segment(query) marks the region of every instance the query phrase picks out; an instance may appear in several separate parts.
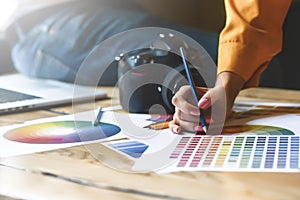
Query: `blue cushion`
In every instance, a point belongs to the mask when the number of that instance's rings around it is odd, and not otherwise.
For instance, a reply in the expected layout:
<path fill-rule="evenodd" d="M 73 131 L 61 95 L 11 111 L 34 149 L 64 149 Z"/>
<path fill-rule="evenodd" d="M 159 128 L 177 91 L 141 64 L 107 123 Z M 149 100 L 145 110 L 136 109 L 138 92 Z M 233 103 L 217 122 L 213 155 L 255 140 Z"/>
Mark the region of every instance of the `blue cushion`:
<path fill-rule="evenodd" d="M 151 27 L 155 26 L 173 29 L 189 35 L 201 44 L 208 51 L 216 62 L 218 35 L 187 27 L 177 25 L 169 22 L 161 18 L 147 13 L 133 6 L 127 6 L 127 9 L 123 6 L 109 5 L 103 6 L 100 1 L 89 1 L 93 3 L 81 2 L 70 3 L 66 6 L 61 6 L 54 12 L 37 25 L 33 26 L 23 39 L 14 46 L 12 54 L 12 58 L 16 69 L 20 72 L 34 77 L 51 78 L 69 82 L 74 82 L 78 70 L 81 64 L 94 47 L 102 41 L 118 33 L 131 29 L 139 27 Z M 101 85 L 114 85 L 117 81 L 117 69 L 116 62 L 112 64 L 98 84 Z M 81 84 L 90 84 L 87 80 Z M 128 1 L 126 5 L 130 5 Z"/>

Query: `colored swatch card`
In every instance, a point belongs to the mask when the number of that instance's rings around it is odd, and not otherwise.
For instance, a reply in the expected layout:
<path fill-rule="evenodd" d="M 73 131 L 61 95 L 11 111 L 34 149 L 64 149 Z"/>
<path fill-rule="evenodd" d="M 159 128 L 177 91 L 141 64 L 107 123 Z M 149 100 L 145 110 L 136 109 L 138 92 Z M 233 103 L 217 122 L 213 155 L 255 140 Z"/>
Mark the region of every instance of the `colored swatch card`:
<path fill-rule="evenodd" d="M 285 102 L 271 101 L 266 102 L 260 101 L 255 101 L 241 100 L 237 100 L 236 102 L 235 100 L 234 106 L 249 106 L 254 107 L 261 106 L 278 107 L 286 107 L 295 108 L 300 107 L 300 103 L 289 103 Z"/>
<path fill-rule="evenodd" d="M 148 147 L 148 145 L 134 140 L 128 140 L 124 141 L 110 142 L 107 144 L 107 146 L 124 154 L 131 157 L 132 158 L 137 158 L 141 157 L 141 155 L 145 152 Z"/>
<path fill-rule="evenodd" d="M 157 169 L 153 169 L 151 170 L 160 173 L 165 173 L 179 171 L 229 171 L 252 172 L 300 172 L 299 167 L 299 150 L 300 136 L 181 136 L 173 150 L 168 157 L 162 158 L 161 155 L 158 159 L 166 159 L 171 164 Z M 140 163 L 139 167 L 135 166 L 134 169 L 138 171 L 144 171 L 148 168 Z M 146 163 L 152 162 L 148 160 Z"/>
<path fill-rule="evenodd" d="M 268 115 L 284 114 L 291 113 L 300 114 L 300 104 L 298 103 L 291 103 L 271 102 L 264 102 L 240 101 L 236 101 L 233 107 L 233 109 L 236 113 L 235 112 L 234 118 L 243 118 Z"/>
<path fill-rule="evenodd" d="M 176 171 L 199 171 L 203 170 L 208 171 L 271 171 L 294 172 L 298 171 L 299 163 L 299 141 L 300 133 L 299 124 L 300 116 L 297 114 L 286 114 L 257 118 L 251 121 L 245 120 L 241 120 L 233 121 L 225 126 L 220 136 L 198 136 L 194 137 L 194 134 L 185 133 L 181 136 L 174 137 L 172 133 L 156 136 L 162 138 L 146 143 L 150 146 L 137 161 L 133 167 L 133 170 L 142 171 L 153 171 L 161 173 Z M 155 151 L 154 146 L 158 149 L 162 151 Z M 172 141 L 167 144 L 164 141 Z"/>
<path fill-rule="evenodd" d="M 155 122 L 162 122 L 169 121 L 173 119 L 173 116 L 172 115 L 168 115 L 164 114 L 166 115 L 158 114 L 151 114 L 149 119 L 147 119 L 148 121 Z"/>

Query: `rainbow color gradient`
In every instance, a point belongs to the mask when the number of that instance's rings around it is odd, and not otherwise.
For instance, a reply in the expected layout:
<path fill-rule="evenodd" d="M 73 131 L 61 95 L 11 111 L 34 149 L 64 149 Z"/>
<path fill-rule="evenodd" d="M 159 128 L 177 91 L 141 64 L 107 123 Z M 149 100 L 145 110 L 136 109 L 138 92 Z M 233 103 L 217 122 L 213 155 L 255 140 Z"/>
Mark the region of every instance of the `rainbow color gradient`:
<path fill-rule="evenodd" d="M 101 122 L 99 126 L 93 126 L 92 122 L 88 121 L 55 121 L 53 122 L 49 122 L 37 124 L 30 125 L 14 129 L 7 132 L 4 135 L 5 138 L 11 141 L 23 143 L 36 144 L 60 144 L 69 143 L 84 142 L 93 141 L 110 137 L 120 132 L 121 130 L 118 126 L 106 123 Z"/>
<path fill-rule="evenodd" d="M 252 135 L 295 135 L 292 131 L 279 127 L 272 126 L 258 125 L 234 125 L 230 126 L 226 126 L 223 128 L 222 135 L 230 135 L 235 134 Z"/>

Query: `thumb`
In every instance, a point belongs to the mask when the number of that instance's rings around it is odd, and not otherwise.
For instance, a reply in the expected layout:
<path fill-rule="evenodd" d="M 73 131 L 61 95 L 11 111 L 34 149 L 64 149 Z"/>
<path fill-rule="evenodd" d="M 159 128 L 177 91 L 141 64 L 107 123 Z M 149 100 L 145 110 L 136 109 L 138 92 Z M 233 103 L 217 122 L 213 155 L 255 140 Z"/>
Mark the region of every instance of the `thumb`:
<path fill-rule="evenodd" d="M 215 87 L 211 89 L 210 89 L 204 94 L 200 100 L 199 99 L 198 106 L 202 109 L 206 109 L 210 107 L 217 102 L 222 99 L 226 100 L 226 96 L 225 91 L 223 87 Z"/>
<path fill-rule="evenodd" d="M 210 91 L 209 91 L 205 93 L 199 101 L 198 103 L 198 107 L 200 107 L 200 108 L 205 110 L 209 108 L 210 107 L 212 103 L 210 102 L 212 102 L 211 99 Z"/>

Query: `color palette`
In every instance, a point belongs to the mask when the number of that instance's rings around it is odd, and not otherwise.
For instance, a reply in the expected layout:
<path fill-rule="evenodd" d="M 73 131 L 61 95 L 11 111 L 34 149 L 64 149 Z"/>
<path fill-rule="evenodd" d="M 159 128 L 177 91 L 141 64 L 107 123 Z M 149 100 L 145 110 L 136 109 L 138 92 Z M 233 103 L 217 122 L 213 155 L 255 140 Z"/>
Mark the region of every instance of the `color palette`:
<path fill-rule="evenodd" d="M 179 142 L 170 156 L 169 159 L 179 159 L 176 163 L 176 170 L 189 170 L 236 171 L 295 171 L 299 172 L 299 136 L 254 136 L 250 135 L 246 136 L 182 136 Z"/>
<path fill-rule="evenodd" d="M 147 121 L 158 122 L 162 122 L 169 121 L 173 119 L 173 115 L 169 115 L 165 114 L 166 115 L 162 114 L 151 114 L 149 119 L 147 119 Z"/>
<path fill-rule="evenodd" d="M 49 122 L 25 126 L 11 130 L 5 133 L 4 136 L 8 140 L 22 143 L 37 144 L 59 144 L 68 143 L 85 142 L 97 140 L 106 138 L 115 135 L 121 131 L 121 130 L 118 126 L 106 123 L 101 122 L 99 126 L 93 126 L 92 122 L 86 121 L 56 121 L 52 122 Z"/>
<path fill-rule="evenodd" d="M 148 146 L 148 145 L 145 144 L 137 141 L 129 141 L 125 142 L 121 142 L 109 145 L 109 146 L 126 154 L 134 158 L 138 158 L 147 150 Z"/>
<path fill-rule="evenodd" d="M 293 114 L 300 114 L 300 108 L 299 106 L 291 105 L 278 105 L 277 101 L 275 105 L 268 104 L 270 105 L 260 105 L 256 104 L 257 102 L 240 103 L 236 102 L 235 103 L 233 107 L 234 112 L 232 117 L 235 119 L 242 119 L 260 116 L 264 116 L 277 115 L 290 113 Z"/>
<path fill-rule="evenodd" d="M 258 125 L 237 125 L 235 126 L 225 126 L 222 131 L 222 135 L 235 134 L 254 135 L 295 135 L 292 131 L 279 127 L 272 126 Z"/>

